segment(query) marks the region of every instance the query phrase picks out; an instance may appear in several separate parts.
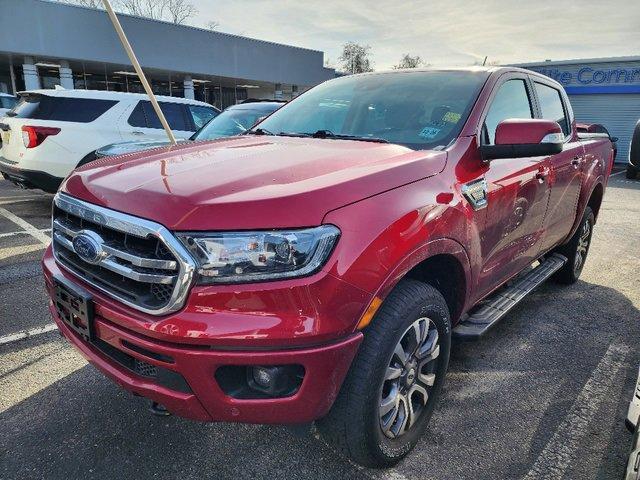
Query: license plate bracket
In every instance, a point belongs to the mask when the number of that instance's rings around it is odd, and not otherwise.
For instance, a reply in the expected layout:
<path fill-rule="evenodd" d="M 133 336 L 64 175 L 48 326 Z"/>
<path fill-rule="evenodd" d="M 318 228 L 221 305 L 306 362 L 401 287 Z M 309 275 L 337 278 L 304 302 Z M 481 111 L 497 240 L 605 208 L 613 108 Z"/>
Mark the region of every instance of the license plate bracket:
<path fill-rule="evenodd" d="M 54 304 L 59 317 L 64 323 L 76 332 L 87 341 L 90 342 L 95 338 L 94 325 L 94 306 L 91 294 L 85 290 L 64 278 L 59 276 L 54 276 Z"/>

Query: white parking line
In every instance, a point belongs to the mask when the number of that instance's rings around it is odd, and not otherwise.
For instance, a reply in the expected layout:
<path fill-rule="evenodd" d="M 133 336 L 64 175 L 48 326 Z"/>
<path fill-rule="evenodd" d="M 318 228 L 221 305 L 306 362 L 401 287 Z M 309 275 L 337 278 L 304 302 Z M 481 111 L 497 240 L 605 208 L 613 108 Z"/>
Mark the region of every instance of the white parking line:
<path fill-rule="evenodd" d="M 625 173 L 625 170 L 621 170 L 621 171 L 614 174 L 610 175 L 610 178 L 614 177 L 623 173 Z"/>
<path fill-rule="evenodd" d="M 0 337 L 0 345 L 10 343 L 30 337 L 36 336 L 42 334 L 55 330 L 57 327 L 55 323 L 50 323 L 43 326 L 27 330 L 20 331 L 12 334 Z"/>
<path fill-rule="evenodd" d="M 528 480 L 547 480 L 563 478 L 567 470 L 578 453 L 579 441 L 587 434 L 587 429 L 617 379 L 617 374 L 625 365 L 625 359 L 629 351 L 629 347 L 622 345 L 611 345 L 599 363 L 593 371 L 591 376 L 577 397 L 570 410 L 534 463 L 531 469 L 523 479 Z"/>
<path fill-rule="evenodd" d="M 46 246 L 48 246 L 51 240 L 50 238 L 39 229 L 27 222 L 11 212 L 1 207 L 0 208 L 0 214 L 6 218 L 22 228 L 28 233 Z"/>
<path fill-rule="evenodd" d="M 0 260 L 4 260 L 16 256 L 39 251 L 44 249 L 47 247 L 40 243 L 36 243 L 38 244 L 15 246 L 16 247 L 10 247 L 0 248 Z"/>
<path fill-rule="evenodd" d="M 26 196 L 4 197 L 0 197 L 0 205 L 4 205 L 23 202 L 31 201 L 46 198 L 40 195 L 36 196 Z"/>
<path fill-rule="evenodd" d="M 24 234 L 29 234 L 30 236 L 30 233 L 24 230 L 20 230 L 22 231 L 18 231 L 3 233 L 0 234 L 0 238 L 2 238 L 14 236 Z M 38 231 L 45 233 L 51 231 L 50 227 L 47 229 L 41 229 Z"/>

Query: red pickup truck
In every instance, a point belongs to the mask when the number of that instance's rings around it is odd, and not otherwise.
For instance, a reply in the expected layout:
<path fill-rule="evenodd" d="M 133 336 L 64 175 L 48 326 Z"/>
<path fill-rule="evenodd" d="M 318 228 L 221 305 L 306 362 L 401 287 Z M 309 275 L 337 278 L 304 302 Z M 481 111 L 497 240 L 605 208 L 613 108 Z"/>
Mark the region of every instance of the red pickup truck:
<path fill-rule="evenodd" d="M 367 466 L 389 466 L 406 456 L 424 432 L 446 377 L 452 335 L 471 339 L 484 333 L 530 291 L 552 275 L 563 284 L 575 282 L 582 270 L 612 164 L 612 143 L 606 138 L 579 139 L 571 106 L 561 86 L 545 76 L 517 68 L 471 68 L 399 71 L 348 76 L 321 84 L 289 103 L 242 136 L 97 160 L 76 170 L 63 183 L 54 201 L 52 244 L 42 259 L 52 315 L 62 333 L 98 368 L 125 389 L 153 400 L 154 410 L 199 420 L 268 423 L 299 423 L 317 420 L 320 431 L 354 460 Z"/>

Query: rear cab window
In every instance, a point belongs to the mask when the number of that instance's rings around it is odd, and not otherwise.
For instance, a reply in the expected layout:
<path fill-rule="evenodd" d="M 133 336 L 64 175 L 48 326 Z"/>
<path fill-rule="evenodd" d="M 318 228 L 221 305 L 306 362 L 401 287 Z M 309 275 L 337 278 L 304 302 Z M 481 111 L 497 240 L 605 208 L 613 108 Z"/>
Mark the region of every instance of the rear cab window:
<path fill-rule="evenodd" d="M 110 100 L 66 97 L 55 97 L 39 94 L 28 94 L 22 96 L 17 104 L 9 114 L 10 117 L 41 120 L 74 122 L 79 123 L 90 123 L 105 113 L 111 108 L 119 102 L 115 100 Z"/>
<path fill-rule="evenodd" d="M 548 120 L 552 120 L 556 122 L 560 125 L 565 136 L 568 136 L 570 132 L 570 122 L 564 108 L 562 99 L 561 92 L 555 88 L 536 81 L 534 83 L 539 102 L 542 118 Z"/>
<path fill-rule="evenodd" d="M 503 83 L 494 97 L 492 101 L 484 123 L 482 135 L 484 144 L 493 145 L 495 142 L 495 137 L 496 129 L 499 123 L 507 119 L 513 118 L 518 119 L 530 119 L 534 118 L 530 97 L 527 88 L 527 84 L 524 79 L 511 79 Z"/>

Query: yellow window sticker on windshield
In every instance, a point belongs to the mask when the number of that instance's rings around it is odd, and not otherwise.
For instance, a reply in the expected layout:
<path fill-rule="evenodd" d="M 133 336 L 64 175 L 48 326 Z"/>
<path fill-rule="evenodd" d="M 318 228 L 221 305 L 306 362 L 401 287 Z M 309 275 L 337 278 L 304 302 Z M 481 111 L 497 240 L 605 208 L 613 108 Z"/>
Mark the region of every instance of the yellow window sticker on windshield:
<path fill-rule="evenodd" d="M 455 112 L 449 111 L 444 115 L 443 120 L 449 123 L 456 123 L 460 120 L 461 116 L 461 114 Z"/>

